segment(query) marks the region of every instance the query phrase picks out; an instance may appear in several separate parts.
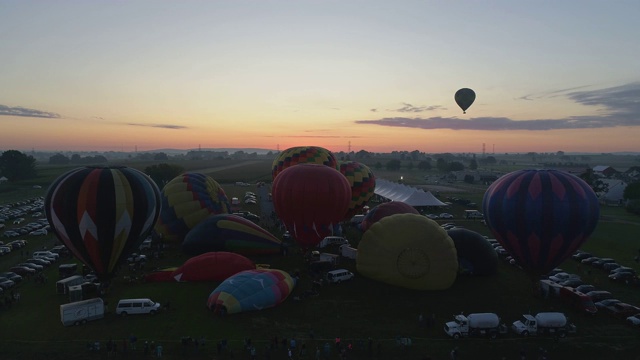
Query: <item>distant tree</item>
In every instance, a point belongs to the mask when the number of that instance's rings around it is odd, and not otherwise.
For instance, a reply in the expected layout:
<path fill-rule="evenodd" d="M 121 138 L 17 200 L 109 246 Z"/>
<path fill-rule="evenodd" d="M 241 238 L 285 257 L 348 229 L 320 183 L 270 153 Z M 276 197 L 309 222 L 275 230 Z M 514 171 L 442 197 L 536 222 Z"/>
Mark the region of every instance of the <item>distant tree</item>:
<path fill-rule="evenodd" d="M 81 163 L 82 159 L 80 155 L 78 154 L 72 154 L 71 159 L 70 157 L 70 162 L 75 164 L 80 163 Z"/>
<path fill-rule="evenodd" d="M 449 171 L 449 167 L 448 163 L 443 159 L 445 158 L 438 158 L 436 164 L 436 168 L 440 171 L 444 172 Z"/>
<path fill-rule="evenodd" d="M 37 176 L 35 165 L 36 161 L 34 157 L 15 150 L 6 150 L 0 156 L 0 174 L 12 182 L 33 178 Z"/>
<path fill-rule="evenodd" d="M 592 189 L 596 194 L 602 193 L 606 193 L 608 190 L 608 184 L 602 181 L 594 172 L 591 168 L 587 168 L 584 173 L 580 174 L 579 177 L 587 183 Z"/>
<path fill-rule="evenodd" d="M 397 159 L 392 159 L 387 162 L 386 166 L 385 166 L 387 170 L 394 171 L 399 170 L 401 167 L 401 161 Z"/>
<path fill-rule="evenodd" d="M 449 171 L 459 171 L 464 170 L 465 167 L 464 166 L 461 162 L 456 161 L 449 163 Z"/>
<path fill-rule="evenodd" d="M 64 154 L 57 153 L 49 158 L 49 164 L 58 165 L 60 165 L 69 164 L 70 160 L 67 156 L 63 155 Z"/>
<path fill-rule="evenodd" d="M 419 157 L 420 153 L 418 150 L 415 150 L 410 153 L 411 158 L 413 161 L 417 161 Z"/>
<path fill-rule="evenodd" d="M 162 163 L 155 165 L 149 166 L 145 168 L 144 172 L 151 177 L 161 190 L 169 181 L 170 181 L 185 171 L 185 169 L 181 166 L 173 164 Z"/>
<path fill-rule="evenodd" d="M 477 170 L 478 166 L 478 164 L 475 158 L 473 158 L 470 163 L 469 168 L 469 169 L 473 170 Z"/>
<path fill-rule="evenodd" d="M 158 153 L 157 152 L 154 156 L 154 160 L 157 161 L 167 161 L 168 159 L 168 155 L 166 153 L 162 152 Z"/>
<path fill-rule="evenodd" d="M 474 181 L 474 177 L 475 176 L 468 174 L 464 176 L 464 182 L 472 184 Z"/>
<path fill-rule="evenodd" d="M 383 167 L 381 162 L 379 161 L 375 163 L 374 167 L 379 170 L 380 169 Z"/>
<path fill-rule="evenodd" d="M 418 169 L 423 170 L 430 170 L 432 167 L 430 162 L 428 161 L 423 161 L 425 160 L 418 162 Z"/>
<path fill-rule="evenodd" d="M 626 200 L 640 200 L 640 182 L 634 182 L 629 184 L 628 184 L 623 193 L 623 198 Z"/>
<path fill-rule="evenodd" d="M 413 170 L 414 166 L 414 165 L 412 161 L 410 161 L 407 166 L 408 171 L 409 170 Z"/>

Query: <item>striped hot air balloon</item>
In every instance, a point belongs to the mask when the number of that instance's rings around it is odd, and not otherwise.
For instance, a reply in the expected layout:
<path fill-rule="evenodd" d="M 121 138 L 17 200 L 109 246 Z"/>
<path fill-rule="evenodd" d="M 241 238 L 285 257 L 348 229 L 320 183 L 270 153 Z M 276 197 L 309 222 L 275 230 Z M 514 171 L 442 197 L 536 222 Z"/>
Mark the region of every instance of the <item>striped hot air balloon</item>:
<path fill-rule="evenodd" d="M 338 170 L 338 162 L 333 153 L 324 148 L 316 146 L 300 146 L 298 147 L 293 147 L 285 150 L 274 159 L 272 169 L 272 178 L 274 179 L 282 171 L 291 166 L 299 164 L 318 164 L 327 166 Z"/>
<path fill-rule="evenodd" d="M 520 170 L 508 174 L 500 178 L 491 185 L 484 194 L 482 206 L 486 223 L 498 241 L 521 266 L 533 276 L 544 275 L 560 264 L 580 247 L 595 229 L 599 218 L 599 206 L 595 192 L 581 179 L 568 173 L 556 170 Z"/>
<path fill-rule="evenodd" d="M 45 211 L 47 218 L 59 240 L 69 249 L 74 256 L 95 271 L 99 278 L 106 281 L 112 276 L 121 260 L 136 250 L 144 239 L 151 231 L 160 213 L 160 197 L 158 188 L 148 176 L 136 169 L 124 167 L 83 167 L 69 171 L 58 178 L 49 188 L 45 201 Z"/>

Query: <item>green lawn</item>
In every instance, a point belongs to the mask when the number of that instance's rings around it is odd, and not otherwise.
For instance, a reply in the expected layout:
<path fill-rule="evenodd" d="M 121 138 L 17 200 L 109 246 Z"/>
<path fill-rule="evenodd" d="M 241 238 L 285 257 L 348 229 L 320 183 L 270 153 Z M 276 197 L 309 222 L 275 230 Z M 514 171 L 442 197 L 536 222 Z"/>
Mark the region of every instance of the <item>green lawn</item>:
<path fill-rule="evenodd" d="M 310 350 L 332 341 L 337 336 L 355 345 L 349 359 L 368 359 L 367 339 L 372 338 L 372 357 L 378 359 L 419 359 L 426 355 L 442 360 L 453 347 L 458 347 L 462 359 L 485 359 L 516 358 L 523 348 L 534 359 L 540 346 L 548 349 L 551 359 L 570 358 L 595 359 L 610 358 L 613 353 L 620 359 L 640 358 L 640 329 L 633 329 L 603 314 L 587 317 L 552 299 L 540 299 L 532 296 L 532 283 L 523 271 L 501 262 L 496 277 L 459 277 L 451 288 L 443 291 L 415 291 L 386 285 L 357 275 L 353 282 L 323 287 L 318 297 L 295 301 L 292 297 L 311 287 L 302 256 L 295 250 L 287 255 L 252 259 L 257 263 L 269 263 L 271 267 L 292 272 L 300 270 L 302 277 L 292 296 L 276 308 L 232 315 L 222 318 L 216 317 L 205 308 L 206 299 L 218 283 L 147 283 L 127 280 L 134 275 L 124 268 L 114 280 L 106 299 L 111 310 L 118 299 L 128 297 L 149 297 L 162 303 L 171 301 L 171 310 L 154 316 L 133 316 L 121 318 L 109 313 L 104 319 L 78 327 L 63 327 L 60 321 L 59 305 L 67 302 L 67 297 L 55 293 L 56 267 L 46 270 L 47 284 L 38 284 L 29 279 L 19 286 L 23 299 L 11 308 L 0 308 L 0 359 L 67 359 L 106 358 L 106 354 L 89 354 L 86 343 L 98 340 L 103 344 L 110 339 L 121 341 L 133 333 L 140 339 L 136 355 L 128 358 L 142 358 L 142 340 L 164 344 L 166 359 L 193 359 L 230 358 L 229 354 L 216 355 L 215 342 L 228 338 L 235 359 L 249 359 L 241 347 L 244 338 L 250 337 L 261 355 L 272 336 L 301 339 Z M 508 324 L 524 313 L 551 310 L 565 311 L 578 328 L 578 334 L 558 341 L 545 337 L 522 339 L 513 335 L 493 341 L 482 339 L 450 340 L 442 330 L 443 323 L 450 320 L 453 314 L 490 311 L 498 313 Z M 613 257 L 626 265 L 639 267 L 633 260 L 640 246 L 640 219 L 621 212 L 619 208 L 602 208 L 603 217 L 591 238 L 582 248 L 599 256 Z M 244 170 L 247 183 L 268 177 L 269 164 L 252 164 L 228 172 L 212 171 L 210 175 L 222 183 L 228 196 L 242 196 L 245 191 L 255 191 L 255 186 L 241 187 L 231 185 Z M 612 292 L 623 301 L 640 304 L 640 289 L 609 283 L 604 272 L 594 269 L 590 274 L 576 262 L 568 260 L 560 266 L 569 271 L 580 272 L 588 281 Z M 180 265 L 188 258 L 179 252 L 177 245 L 170 245 L 163 258 L 151 260 L 146 270 Z M 477 221 L 459 219 L 464 207 L 455 205 L 447 211 L 459 217 L 452 220 L 461 226 L 491 236 L 487 227 Z M 194 348 L 184 349 L 179 341 L 185 336 L 206 339 L 207 345 L 196 353 Z M 52 246 L 56 241 L 52 236 L 29 238 L 29 251 Z M 417 317 L 420 312 L 435 315 L 434 327 L 418 328 Z M 20 252 L 15 252 L 0 258 L 0 270 L 20 261 Z M 414 345 L 403 351 L 395 342 L 396 336 L 410 336 Z M 460 192 L 440 196 L 464 196 L 477 202 L 483 193 Z M 351 228 L 346 236 L 356 245 L 361 234 Z M 272 359 L 285 359 L 284 349 L 272 351 Z M 339 265 L 355 272 L 355 262 L 346 260 Z M 259 206 L 244 208 L 259 214 Z M 332 349 L 330 359 L 338 359 L 337 353 Z M 313 329 L 314 339 L 309 338 Z"/>

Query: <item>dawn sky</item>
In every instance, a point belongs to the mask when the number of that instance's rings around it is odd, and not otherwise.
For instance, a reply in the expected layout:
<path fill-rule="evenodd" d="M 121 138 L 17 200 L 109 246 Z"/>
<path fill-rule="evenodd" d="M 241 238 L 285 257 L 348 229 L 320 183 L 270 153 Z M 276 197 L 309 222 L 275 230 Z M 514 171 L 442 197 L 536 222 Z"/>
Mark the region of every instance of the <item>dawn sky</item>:
<path fill-rule="evenodd" d="M 638 36 L 639 0 L 490 1 L 330 1 L 241 1 L 12 1 L 0 0 L 0 150 L 134 151 L 168 148 L 281 148 L 313 144 L 334 151 L 361 151 L 482 152 L 482 144 L 496 152 L 597 152 L 640 151 L 640 43 Z M 465 115 L 452 98 L 457 89 L 471 87 L 478 96 Z"/>

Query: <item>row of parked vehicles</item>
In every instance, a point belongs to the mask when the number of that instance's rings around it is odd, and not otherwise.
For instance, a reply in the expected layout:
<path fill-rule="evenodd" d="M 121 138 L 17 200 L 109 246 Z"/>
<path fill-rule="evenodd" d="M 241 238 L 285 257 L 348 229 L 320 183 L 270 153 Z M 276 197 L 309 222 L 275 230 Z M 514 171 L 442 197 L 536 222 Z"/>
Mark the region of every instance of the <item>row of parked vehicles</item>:
<path fill-rule="evenodd" d="M 579 275 L 565 272 L 560 269 L 555 269 L 546 280 L 540 280 L 542 295 L 549 297 L 558 297 L 580 311 L 590 314 L 595 314 L 599 312 L 608 314 L 616 318 L 624 319 L 631 325 L 640 327 L 640 307 L 617 300 L 611 292 L 600 289 L 593 285 L 584 283 Z M 571 257 L 575 260 L 609 272 L 609 279 L 614 282 L 621 278 L 628 279 L 629 283 L 636 283 L 637 275 L 635 269 L 628 267 L 606 265 L 616 263 L 612 258 L 596 259 L 590 254 L 579 250 Z M 590 261 L 581 262 L 586 259 Z"/>
<path fill-rule="evenodd" d="M 494 313 L 474 313 L 467 315 L 462 314 L 454 316 L 453 321 L 447 322 L 444 326 L 444 330 L 446 334 L 455 339 L 463 337 L 486 337 L 494 339 L 509 332 L 509 327 L 501 321 L 500 317 Z M 539 335 L 550 335 L 562 338 L 569 334 L 576 333 L 576 326 L 568 321 L 568 318 L 562 312 L 542 312 L 535 315 L 527 314 L 522 315 L 521 319 L 514 321 L 510 327 L 513 333 L 525 337 Z"/>

